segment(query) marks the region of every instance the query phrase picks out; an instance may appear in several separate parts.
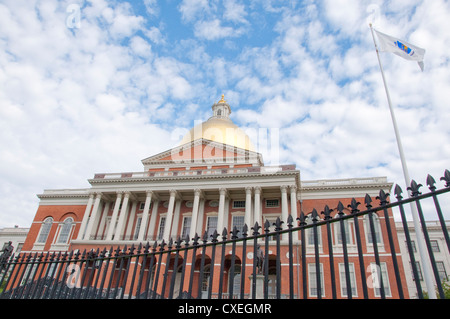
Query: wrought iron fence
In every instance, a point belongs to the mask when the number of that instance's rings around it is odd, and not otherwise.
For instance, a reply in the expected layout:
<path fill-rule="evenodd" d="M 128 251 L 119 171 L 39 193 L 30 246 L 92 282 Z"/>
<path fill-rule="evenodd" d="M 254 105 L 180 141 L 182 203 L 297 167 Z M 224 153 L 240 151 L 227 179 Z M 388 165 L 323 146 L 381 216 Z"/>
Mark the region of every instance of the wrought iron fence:
<path fill-rule="evenodd" d="M 285 225 L 279 218 L 272 225 L 267 219 L 263 226 L 256 223 L 249 230 L 246 224 L 240 231 L 235 226 L 230 233 L 225 228 L 220 235 L 216 230 L 210 237 L 206 232 L 201 238 L 197 235 L 192 239 L 179 237 L 174 241 L 165 241 L 84 251 L 23 253 L 9 258 L 0 265 L 0 298 L 13 299 L 96 299 L 201 298 L 253 298 L 410 298 L 404 276 L 409 272 L 409 265 L 402 264 L 392 208 L 399 209 L 414 277 L 419 278 L 404 206 L 412 201 L 417 208 L 439 297 L 444 298 L 445 294 L 426 227 L 421 202 L 428 197 L 433 199 L 435 212 L 440 223 L 447 247 L 450 253 L 450 240 L 438 196 L 450 192 L 450 173 L 447 169 L 442 179 L 446 184 L 442 189 L 436 190 L 434 178 L 428 175 L 427 182 L 429 193 L 420 194 L 421 185 L 413 181 L 408 189 L 411 195 L 403 199 L 403 191 L 397 184 L 394 188 L 396 201 L 389 203 L 389 196 L 382 189 L 376 199 L 380 202 L 375 207 L 373 198 L 367 194 L 364 199 L 365 210 L 359 210 L 361 203 L 355 198 L 345 204 L 339 201 L 336 207 L 325 206 L 320 214 L 315 208 L 306 216 L 302 211 L 297 219 L 290 215 Z M 415 280 L 418 298 L 424 298 L 420 280 Z"/>

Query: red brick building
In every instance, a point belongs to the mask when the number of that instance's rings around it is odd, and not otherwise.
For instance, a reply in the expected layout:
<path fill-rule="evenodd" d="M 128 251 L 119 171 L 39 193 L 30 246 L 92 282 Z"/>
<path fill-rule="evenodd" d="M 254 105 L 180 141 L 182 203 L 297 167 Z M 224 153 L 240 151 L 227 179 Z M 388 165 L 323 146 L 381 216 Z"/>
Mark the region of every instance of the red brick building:
<path fill-rule="evenodd" d="M 311 181 L 303 181 L 299 170 L 293 165 L 265 166 L 261 154 L 256 151 L 249 137 L 230 120 L 231 108 L 222 96 L 221 100 L 212 106 L 213 116 L 190 131 L 178 146 L 142 160 L 143 168 L 142 172 L 110 173 L 96 174 L 89 182 L 91 187 L 87 189 L 46 190 L 38 195 L 40 203 L 23 249 L 24 252 L 83 250 L 121 246 L 172 239 L 199 236 L 206 232 L 210 235 L 216 230 L 220 233 L 225 226 L 229 231 L 235 227 L 241 231 L 245 223 L 250 229 L 256 221 L 262 226 L 267 219 L 271 224 L 271 230 L 276 219 L 280 218 L 286 225 L 289 214 L 296 220 L 302 211 L 307 217 L 306 222 L 310 224 L 313 208 L 321 214 L 326 204 L 333 210 L 332 217 L 336 212 L 339 201 L 345 206 L 344 213 L 351 213 L 347 207 L 353 197 L 363 204 L 365 194 L 376 197 L 381 189 L 388 193 L 392 185 L 385 177 Z M 287 236 L 283 235 L 281 242 L 281 277 L 283 282 L 289 282 L 288 272 L 284 270 L 291 258 L 295 268 L 293 283 L 298 297 L 303 284 L 302 267 L 307 266 L 308 297 L 317 298 L 315 252 L 312 231 L 308 229 L 305 239 L 306 260 L 301 260 L 300 252 L 302 245 L 299 232 L 294 239 L 294 250 L 289 254 L 287 247 Z M 367 221 L 361 217 L 358 222 L 367 270 L 365 274 L 361 274 L 356 253 L 355 224 L 353 220 L 345 222 L 349 262 L 350 279 L 353 298 L 362 298 L 361 276 L 371 277 L 370 264 L 374 262 L 371 237 Z M 375 226 L 386 297 L 398 298 L 398 294 L 388 240 L 385 233 L 385 218 L 381 215 L 375 215 Z M 334 223 L 332 229 L 332 240 L 337 292 L 337 298 L 346 297 L 346 284 L 343 276 L 342 245 L 339 223 Z M 329 251 L 326 229 L 322 227 L 318 233 L 321 275 L 325 274 L 322 284 L 322 297 L 331 298 L 331 284 L 326 274 L 330 272 Z M 242 245 L 236 248 L 236 259 L 233 272 L 227 267 L 224 276 L 225 292 L 231 279 L 236 286 L 240 286 L 242 258 L 246 258 L 246 277 L 251 273 L 253 265 L 253 254 L 242 255 Z M 272 239 L 269 254 L 269 293 L 273 293 L 276 282 L 275 271 L 274 242 Z M 211 250 L 207 249 L 203 276 L 207 278 L 213 266 L 216 275 L 219 271 L 218 259 L 211 265 Z M 200 255 L 194 265 L 190 262 L 192 256 L 187 256 L 187 272 L 194 266 L 194 276 L 198 276 Z M 404 272 L 395 232 L 393 227 L 398 262 L 402 277 Z M 174 270 L 172 259 L 169 265 L 169 276 L 178 275 L 179 269 Z M 369 289 L 369 297 L 379 297 L 379 290 L 375 287 Z M 231 256 L 228 250 L 224 259 L 229 268 Z M 245 291 L 250 292 L 250 279 L 246 278 Z M 218 276 L 213 282 L 213 292 L 219 284 Z M 208 290 L 208 283 L 205 279 L 202 294 Z M 391 223 L 394 226 L 393 213 L 389 211 Z M 283 293 L 287 293 L 287 285 L 282 285 Z"/>

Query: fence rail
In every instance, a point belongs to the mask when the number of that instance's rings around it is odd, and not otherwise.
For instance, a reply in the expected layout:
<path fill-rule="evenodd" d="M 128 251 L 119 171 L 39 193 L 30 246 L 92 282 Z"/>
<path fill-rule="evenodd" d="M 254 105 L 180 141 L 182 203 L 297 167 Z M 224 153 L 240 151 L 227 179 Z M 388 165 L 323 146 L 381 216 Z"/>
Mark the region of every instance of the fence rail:
<path fill-rule="evenodd" d="M 376 199 L 380 203 L 375 206 L 373 197 L 366 195 L 364 199 L 365 210 L 360 210 L 361 203 L 355 198 L 345 205 L 341 201 L 334 207 L 325 206 L 320 213 L 315 209 L 306 215 L 302 211 L 297 219 L 290 215 L 285 224 L 279 218 L 271 225 L 267 219 L 263 226 L 256 223 L 249 230 L 246 224 L 241 230 L 234 227 L 230 234 L 225 227 L 220 235 L 216 230 L 210 237 L 205 231 L 201 238 L 197 235 L 192 239 L 179 237 L 175 240 L 165 241 L 84 251 L 24 253 L 4 259 L 0 266 L 0 298 L 9 299 L 85 299 L 97 299 L 200 298 L 217 299 L 230 298 L 386 298 L 411 298 L 406 287 L 405 273 L 409 271 L 409 265 L 402 264 L 392 208 L 399 210 L 406 238 L 409 258 L 414 278 L 419 278 L 404 206 L 413 202 L 417 207 L 439 298 L 446 298 L 427 230 L 421 203 L 425 198 L 432 198 L 435 211 L 450 253 L 450 240 L 438 197 L 450 191 L 450 173 L 447 169 L 442 180 L 446 183 L 444 188 L 436 190 L 434 178 L 428 175 L 427 182 L 429 193 L 420 194 L 421 185 L 413 181 L 408 189 L 412 195 L 403 199 L 403 191 L 397 184 L 394 188 L 396 201 L 388 202 L 389 196 L 382 189 Z M 418 298 L 424 298 L 420 280 L 415 280 Z M 269 231 L 275 225 L 275 231 Z"/>

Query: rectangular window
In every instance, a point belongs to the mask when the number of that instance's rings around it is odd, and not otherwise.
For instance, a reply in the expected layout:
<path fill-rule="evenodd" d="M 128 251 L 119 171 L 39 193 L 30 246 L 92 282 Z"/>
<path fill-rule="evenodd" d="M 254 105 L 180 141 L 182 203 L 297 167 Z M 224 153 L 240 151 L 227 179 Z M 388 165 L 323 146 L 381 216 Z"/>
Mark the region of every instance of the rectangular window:
<path fill-rule="evenodd" d="M 438 241 L 436 240 L 430 240 L 431 248 L 433 252 L 440 252 L 439 245 L 438 246 Z"/>
<path fill-rule="evenodd" d="M 344 227 L 345 236 L 346 244 L 350 246 L 353 242 L 352 243 L 351 228 L 352 222 L 346 219 L 343 223 Z M 335 228 L 335 242 L 338 246 L 343 244 L 342 231 L 341 223 L 340 222 L 336 222 L 335 224 L 334 222 Z"/>
<path fill-rule="evenodd" d="M 318 295 L 317 283 L 316 270 L 316 264 L 314 263 L 310 263 L 312 264 L 308 264 L 309 284 L 309 295 L 312 297 L 317 297 Z M 320 264 L 320 277 L 321 297 L 325 297 L 324 281 L 323 270 L 323 264 Z"/>
<path fill-rule="evenodd" d="M 422 281 L 423 279 L 420 263 L 417 261 L 415 262 L 417 271 L 418 272 L 419 280 Z M 413 269 L 412 268 L 412 264 L 410 261 L 411 272 L 413 279 L 414 280 L 415 280 L 414 275 Z"/>
<path fill-rule="evenodd" d="M 279 199 L 267 199 L 266 202 L 266 208 L 280 207 L 279 206 Z"/>
<path fill-rule="evenodd" d="M 183 239 L 187 237 L 185 236 L 189 236 L 191 227 L 191 220 L 192 220 L 191 216 L 187 216 L 189 217 L 184 217 L 183 221 L 182 234 L 183 235 L 181 235 Z"/>
<path fill-rule="evenodd" d="M 244 222 L 244 216 L 233 216 L 232 219 L 232 228 L 233 230 L 235 226 L 239 232 L 238 231 L 238 235 L 237 233 L 238 238 L 242 238 L 243 236 L 243 227 L 245 223 Z"/>
<path fill-rule="evenodd" d="M 164 231 L 165 225 L 166 217 L 161 217 L 160 220 L 159 230 L 157 240 L 162 240 L 164 235 Z"/>
<path fill-rule="evenodd" d="M 212 238 L 210 236 L 212 235 L 217 228 L 218 217 L 216 216 L 208 216 L 207 221 L 207 232 L 208 238 Z M 218 231 L 219 233 L 219 230 Z M 220 233 L 219 234 L 220 236 Z"/>
<path fill-rule="evenodd" d="M 140 230 L 142 219 L 142 217 L 138 217 L 136 223 L 136 225 L 134 233 L 134 240 L 138 239 L 138 237 Z"/>
<path fill-rule="evenodd" d="M 245 200 L 235 200 L 234 199 L 232 208 L 245 208 Z"/>
<path fill-rule="evenodd" d="M 375 296 L 380 298 L 381 294 L 380 273 L 381 275 L 382 281 L 385 294 L 386 297 L 391 297 L 391 293 L 388 274 L 387 269 L 386 263 L 381 263 L 381 271 L 380 271 L 375 263 L 371 263 L 372 276 L 374 291 L 375 289 Z"/>
<path fill-rule="evenodd" d="M 343 263 L 339 263 L 340 284 L 341 288 L 341 296 L 344 297 L 348 297 L 347 290 L 347 285 L 345 269 L 345 264 Z M 356 279 L 355 272 L 354 264 L 353 263 L 349 263 L 349 275 L 351 290 L 352 297 L 357 297 Z"/>
<path fill-rule="evenodd" d="M 447 277 L 445 267 L 443 262 L 441 261 L 436 261 L 436 265 L 441 282 L 445 279 L 447 279 Z"/>
<path fill-rule="evenodd" d="M 417 252 L 415 242 L 414 240 L 411 240 L 411 245 L 413 252 Z M 405 245 L 407 248 L 407 243 L 405 240 Z"/>

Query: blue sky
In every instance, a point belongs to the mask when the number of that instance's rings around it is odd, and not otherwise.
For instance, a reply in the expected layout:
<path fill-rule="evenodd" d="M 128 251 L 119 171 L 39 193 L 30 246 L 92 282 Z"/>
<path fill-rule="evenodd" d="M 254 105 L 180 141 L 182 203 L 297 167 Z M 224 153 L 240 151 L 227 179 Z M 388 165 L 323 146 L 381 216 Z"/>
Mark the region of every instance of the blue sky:
<path fill-rule="evenodd" d="M 380 72 L 368 24 L 369 19 L 381 31 L 426 49 L 424 73 L 413 63 L 383 52 L 381 57 L 397 117 L 411 176 L 424 185 L 428 172 L 438 180 L 450 165 L 450 110 L 447 102 L 450 89 L 450 32 L 450 3 L 442 0 L 372 1 L 335 0 L 325 1 L 157 0 L 133 1 L 61 1 L 3 0 L 0 4 L 0 194 L 0 227 L 17 225 L 29 227 L 38 206 L 37 194 L 49 189 L 90 187 L 87 180 L 97 173 L 143 170 L 140 160 L 173 147 L 196 121 L 205 121 L 211 114 L 211 106 L 223 94 L 232 108 L 232 120 L 247 131 L 262 153 L 267 165 L 296 163 L 303 179 L 316 179 L 383 176 L 405 188 L 398 152 Z M 276 151 L 262 146 L 265 134 L 279 136 L 279 146 Z"/>

